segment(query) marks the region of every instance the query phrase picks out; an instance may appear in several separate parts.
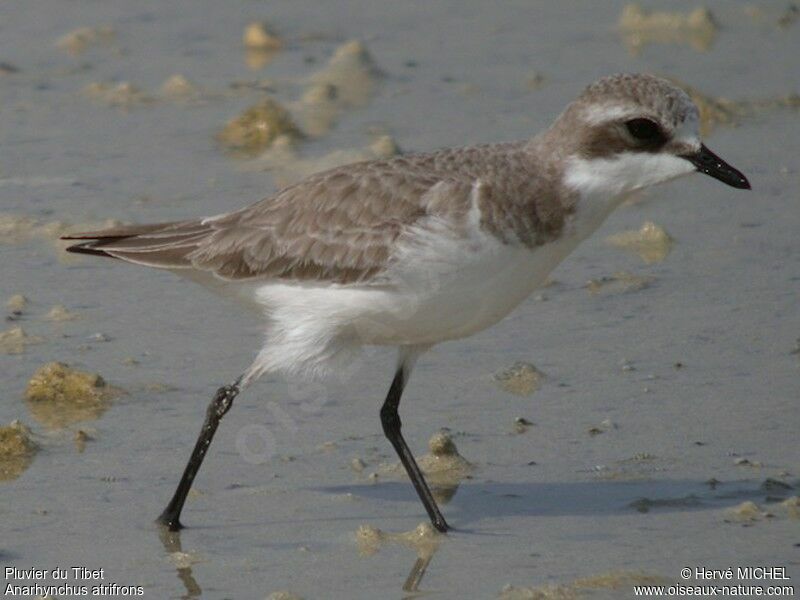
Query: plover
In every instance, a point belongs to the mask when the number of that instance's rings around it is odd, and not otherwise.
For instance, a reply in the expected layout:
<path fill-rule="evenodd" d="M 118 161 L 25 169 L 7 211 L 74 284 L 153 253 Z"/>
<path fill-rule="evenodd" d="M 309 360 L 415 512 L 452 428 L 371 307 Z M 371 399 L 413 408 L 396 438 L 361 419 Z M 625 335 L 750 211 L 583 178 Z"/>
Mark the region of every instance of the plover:
<path fill-rule="evenodd" d="M 384 433 L 395 449 L 436 529 L 449 529 L 401 432 L 399 401 L 418 356 L 438 342 L 465 337 L 497 323 L 529 295 L 580 242 L 589 236 L 628 195 L 697 170 L 736 188 L 751 188 L 745 176 L 702 145 L 698 133 L 698 110 L 686 93 L 664 79 L 640 73 L 607 76 L 588 86 L 545 131 L 526 141 L 472 146 L 356 163 L 315 174 L 250 206 L 234 212 L 185 221 L 127 226 L 64 237 L 82 241 L 67 250 L 166 269 L 241 297 L 264 313 L 265 343 L 253 362 L 234 383 L 220 388 L 211 401 L 198 439 L 176 491 L 158 520 L 172 530 L 179 529 L 182 506 L 219 423 L 240 391 L 266 372 L 311 376 L 343 368 L 365 344 L 397 346 L 399 360 L 379 415 Z"/>

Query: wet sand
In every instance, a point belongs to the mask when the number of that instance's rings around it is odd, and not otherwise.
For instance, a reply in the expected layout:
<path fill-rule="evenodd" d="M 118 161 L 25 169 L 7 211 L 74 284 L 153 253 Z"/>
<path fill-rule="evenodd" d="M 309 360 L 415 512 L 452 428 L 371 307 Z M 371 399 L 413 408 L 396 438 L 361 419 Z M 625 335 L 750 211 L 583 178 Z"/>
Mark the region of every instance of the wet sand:
<path fill-rule="evenodd" d="M 800 118 L 791 95 L 800 92 L 800 27 L 782 3 L 706 2 L 711 25 L 691 2 L 647 2 L 620 27 L 623 2 L 534 3 L 242 2 L 149 3 L 30 0 L 0 7 L 0 221 L 2 334 L 0 427 L 20 419 L 38 450 L 12 478 L 0 482 L 0 567 L 49 569 L 79 566 L 105 570 L 104 584 L 143 585 L 146 598 L 264 598 L 283 590 L 302 598 L 403 598 L 415 590 L 439 598 L 534 597 L 545 588 L 593 598 L 631 597 L 636 581 L 679 581 L 681 567 L 786 566 L 795 583 L 800 575 L 796 500 L 800 486 L 800 378 L 797 234 L 800 229 Z M 168 220 L 231 210 L 263 197 L 310 167 L 374 153 L 524 138 L 546 126 L 586 83 L 614 71 L 648 71 L 681 80 L 709 97 L 708 145 L 750 177 L 754 192 L 741 193 L 699 176 L 670 184 L 621 209 L 553 274 L 553 281 L 497 326 L 468 340 L 440 345 L 420 361 L 401 407 L 406 439 L 421 456 L 430 437 L 445 426 L 471 468 L 442 510 L 456 530 L 441 540 L 413 541 L 425 515 L 380 429 L 378 410 L 392 375 L 393 353 L 376 349 L 352 372 L 326 385 L 266 379 L 243 395 L 226 418 L 186 506 L 181 535 L 160 534 L 153 522 L 174 489 L 214 389 L 238 376 L 260 344 L 258 321 L 237 305 L 166 273 L 100 260 L 67 258 L 53 239 L 71 225 Z M 127 392 L 77 420 L 43 416 L 24 400 L 28 381 L 40 367 L 57 360 Z M 224 125 L 267 97 L 285 106 L 305 135 L 256 157 L 231 154 L 216 139 Z M 521 361 L 547 374 L 530 394 L 506 392 L 492 376 Z M 670 235 L 667 252 L 610 243 L 608 237 L 641 230 L 648 221 Z M 345 76 L 329 67 L 338 49 L 360 40 L 372 63 Z M 268 48 L 245 48 L 241 37 L 249 23 L 265 21 L 279 42 Z M 673 32 L 652 34 L 653 11 L 677 11 Z M 381 543 L 364 553 L 358 533 L 379 531 Z"/>

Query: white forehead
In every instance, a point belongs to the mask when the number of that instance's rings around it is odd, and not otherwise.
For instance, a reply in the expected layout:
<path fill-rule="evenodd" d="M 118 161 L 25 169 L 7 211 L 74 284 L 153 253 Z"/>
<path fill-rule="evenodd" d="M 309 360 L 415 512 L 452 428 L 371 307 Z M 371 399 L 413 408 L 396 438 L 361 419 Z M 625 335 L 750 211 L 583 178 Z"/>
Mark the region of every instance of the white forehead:
<path fill-rule="evenodd" d="M 581 112 L 582 120 L 589 125 L 601 125 L 610 122 L 645 116 L 647 115 L 642 106 L 631 103 L 608 102 L 585 105 Z"/>
<path fill-rule="evenodd" d="M 629 118 L 646 117 L 657 121 L 662 125 L 676 130 L 684 125 L 698 122 L 698 111 L 692 102 L 687 97 L 687 102 L 679 106 L 671 105 L 667 107 L 656 107 L 645 105 L 630 101 L 617 99 L 587 103 L 582 106 L 581 114 L 583 121 L 590 125 L 597 125 L 613 121 L 623 120 Z"/>

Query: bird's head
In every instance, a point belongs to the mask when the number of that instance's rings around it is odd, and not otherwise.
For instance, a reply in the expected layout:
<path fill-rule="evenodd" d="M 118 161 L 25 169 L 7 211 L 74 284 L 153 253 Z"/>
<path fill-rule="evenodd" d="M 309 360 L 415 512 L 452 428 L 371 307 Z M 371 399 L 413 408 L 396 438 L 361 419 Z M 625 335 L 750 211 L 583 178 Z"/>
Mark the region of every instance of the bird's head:
<path fill-rule="evenodd" d="M 566 179 L 569 186 L 584 192 L 597 191 L 612 195 L 624 194 L 695 172 L 701 172 L 736 188 L 750 189 L 750 184 L 743 174 L 710 151 L 699 139 L 699 111 L 686 92 L 667 80 L 644 74 L 622 74 L 603 78 L 587 87 L 575 102 L 571 103 L 549 131 L 550 140 L 562 140 L 558 153 L 567 163 Z"/>

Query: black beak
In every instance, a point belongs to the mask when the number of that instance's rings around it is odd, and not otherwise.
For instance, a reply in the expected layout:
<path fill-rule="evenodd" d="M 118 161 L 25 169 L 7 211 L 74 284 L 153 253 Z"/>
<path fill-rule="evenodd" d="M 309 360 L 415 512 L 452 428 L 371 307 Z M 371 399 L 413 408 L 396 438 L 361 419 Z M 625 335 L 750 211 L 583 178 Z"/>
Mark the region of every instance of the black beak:
<path fill-rule="evenodd" d="M 721 181 L 735 188 L 744 189 L 751 189 L 751 185 L 745 176 L 741 172 L 730 165 L 707 148 L 705 145 L 701 144 L 700 150 L 695 153 L 683 155 L 681 156 L 690 162 L 696 167 L 698 171 Z"/>

